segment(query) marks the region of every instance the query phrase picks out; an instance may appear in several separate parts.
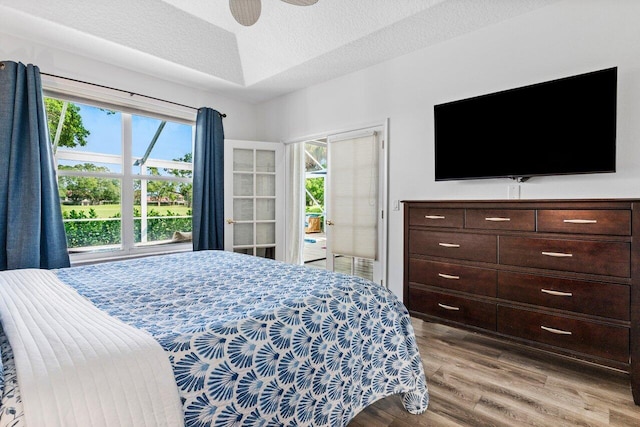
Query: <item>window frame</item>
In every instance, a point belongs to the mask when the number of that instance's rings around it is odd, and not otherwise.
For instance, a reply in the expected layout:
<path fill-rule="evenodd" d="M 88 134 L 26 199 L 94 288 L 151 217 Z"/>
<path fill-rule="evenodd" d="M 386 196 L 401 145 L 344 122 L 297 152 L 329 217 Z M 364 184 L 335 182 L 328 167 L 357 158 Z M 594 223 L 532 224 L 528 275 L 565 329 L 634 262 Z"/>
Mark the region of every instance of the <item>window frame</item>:
<path fill-rule="evenodd" d="M 105 155 L 105 157 L 119 158 L 122 172 L 70 171 L 58 171 L 58 160 L 62 158 L 74 157 L 76 153 L 66 156 L 70 152 L 62 148 L 60 157 L 56 151 L 54 160 L 56 173 L 56 178 L 60 176 L 76 176 L 115 179 L 120 179 L 121 233 L 121 241 L 119 249 L 101 251 L 69 252 L 72 266 L 103 261 L 131 258 L 143 256 L 189 251 L 193 250 L 192 242 L 142 245 L 136 245 L 134 231 L 134 184 L 135 180 L 185 182 L 192 183 L 192 178 L 169 176 L 143 175 L 134 173 L 132 165 L 135 159 L 132 152 L 133 146 L 132 117 L 136 115 L 192 126 L 192 154 L 195 140 L 195 114 L 192 108 L 178 106 L 153 98 L 148 99 L 138 96 L 133 99 L 124 98 L 120 91 L 50 76 L 43 76 L 43 96 L 95 107 L 114 110 L 121 114 L 121 155 Z M 184 163 L 157 159 L 166 165 L 173 163 L 181 166 L 180 170 L 193 170 L 193 161 L 189 168 Z M 131 215 L 123 214 L 131 211 Z"/>

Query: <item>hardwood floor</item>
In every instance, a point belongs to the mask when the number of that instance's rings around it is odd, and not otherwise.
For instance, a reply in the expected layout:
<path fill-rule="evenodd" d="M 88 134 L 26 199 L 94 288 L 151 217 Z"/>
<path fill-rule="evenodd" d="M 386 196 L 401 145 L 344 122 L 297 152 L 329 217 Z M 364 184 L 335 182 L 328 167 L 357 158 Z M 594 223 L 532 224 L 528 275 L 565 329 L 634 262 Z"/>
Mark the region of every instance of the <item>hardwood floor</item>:
<path fill-rule="evenodd" d="M 424 414 L 412 415 L 404 410 L 399 396 L 392 396 L 377 402 L 356 416 L 350 423 L 349 427 L 470 426 L 640 426 L 640 407 L 633 404 L 628 376 L 624 373 L 526 349 L 482 335 L 416 319 L 412 319 L 430 391 L 430 406 Z"/>

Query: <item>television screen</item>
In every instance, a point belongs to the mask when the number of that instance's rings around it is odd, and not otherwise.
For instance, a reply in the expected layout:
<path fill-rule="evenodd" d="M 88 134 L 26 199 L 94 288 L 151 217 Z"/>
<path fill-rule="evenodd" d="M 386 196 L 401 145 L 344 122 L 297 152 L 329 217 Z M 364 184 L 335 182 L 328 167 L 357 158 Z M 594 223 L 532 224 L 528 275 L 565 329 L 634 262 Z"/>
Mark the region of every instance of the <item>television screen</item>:
<path fill-rule="evenodd" d="M 434 106 L 435 134 L 435 181 L 502 177 L 527 178 L 531 176 L 615 172 L 617 67 L 607 69 L 523 87 Z"/>

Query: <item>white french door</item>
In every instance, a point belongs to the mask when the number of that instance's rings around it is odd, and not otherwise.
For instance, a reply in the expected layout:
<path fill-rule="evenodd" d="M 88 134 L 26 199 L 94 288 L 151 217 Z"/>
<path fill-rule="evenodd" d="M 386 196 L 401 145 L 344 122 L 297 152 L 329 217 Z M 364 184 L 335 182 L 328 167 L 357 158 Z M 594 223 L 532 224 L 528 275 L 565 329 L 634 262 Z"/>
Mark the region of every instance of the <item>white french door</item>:
<path fill-rule="evenodd" d="M 284 180 L 284 146 L 280 143 L 249 141 L 225 140 L 225 201 L 224 205 L 225 217 L 225 250 L 274 259 L 282 260 L 284 255 L 284 214 L 283 210 Z"/>
<path fill-rule="evenodd" d="M 351 271 L 352 275 L 360 263 L 373 270 L 373 281 L 384 285 L 386 254 L 386 226 L 383 209 L 386 203 L 385 192 L 386 171 L 384 167 L 386 157 L 384 153 L 384 133 L 382 128 L 373 128 L 362 131 L 352 132 L 331 136 L 327 139 L 328 149 L 327 176 L 325 201 L 326 205 L 327 269 L 335 271 Z"/>

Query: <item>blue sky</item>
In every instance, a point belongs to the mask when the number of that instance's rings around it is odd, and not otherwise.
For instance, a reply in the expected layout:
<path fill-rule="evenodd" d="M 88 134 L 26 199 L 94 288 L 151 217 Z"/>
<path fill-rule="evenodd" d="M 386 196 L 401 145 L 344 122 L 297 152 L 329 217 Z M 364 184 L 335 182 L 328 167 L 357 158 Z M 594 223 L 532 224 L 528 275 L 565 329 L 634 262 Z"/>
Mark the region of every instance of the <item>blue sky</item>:
<path fill-rule="evenodd" d="M 122 151 L 121 116 L 119 112 L 111 115 L 99 108 L 77 104 L 80 108 L 80 113 L 83 120 L 84 127 L 91 132 L 87 140 L 87 145 L 83 147 L 77 147 L 73 151 L 87 151 L 99 153 L 120 155 Z M 177 159 L 192 151 L 192 126 L 178 123 L 167 122 L 149 158 L 168 160 Z M 132 119 L 133 151 L 134 158 L 142 157 L 162 120 L 142 116 L 134 115 Z M 114 172 L 117 168 L 111 167 Z"/>

